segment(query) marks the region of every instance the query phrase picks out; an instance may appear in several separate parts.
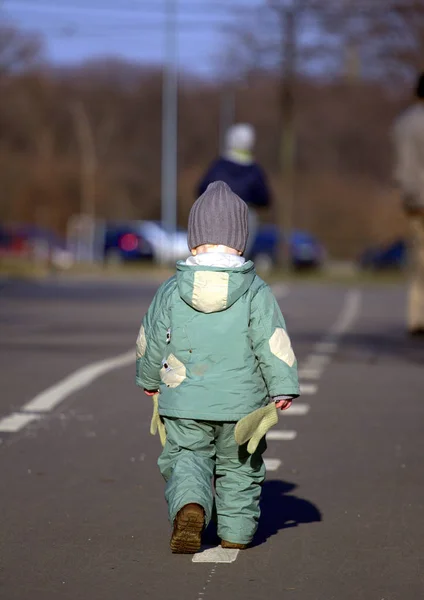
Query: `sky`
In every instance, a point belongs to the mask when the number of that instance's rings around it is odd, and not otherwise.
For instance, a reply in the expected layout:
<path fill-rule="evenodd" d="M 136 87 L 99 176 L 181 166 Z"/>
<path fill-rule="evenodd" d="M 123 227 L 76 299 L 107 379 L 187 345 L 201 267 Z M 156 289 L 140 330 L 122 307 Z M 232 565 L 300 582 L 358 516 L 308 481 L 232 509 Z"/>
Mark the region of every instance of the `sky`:
<path fill-rule="evenodd" d="M 57 64 L 67 64 L 104 56 L 116 56 L 140 63 L 159 64 L 163 62 L 165 54 L 165 7 L 168 0 L 2 0 L 0 14 L 21 28 L 41 34 L 45 41 L 47 58 Z M 200 75 L 214 75 L 222 64 L 226 49 L 235 37 L 230 28 L 235 26 L 246 10 L 247 15 L 261 4 L 261 0 L 174 0 L 178 8 L 178 21 L 177 54 L 180 67 Z"/>

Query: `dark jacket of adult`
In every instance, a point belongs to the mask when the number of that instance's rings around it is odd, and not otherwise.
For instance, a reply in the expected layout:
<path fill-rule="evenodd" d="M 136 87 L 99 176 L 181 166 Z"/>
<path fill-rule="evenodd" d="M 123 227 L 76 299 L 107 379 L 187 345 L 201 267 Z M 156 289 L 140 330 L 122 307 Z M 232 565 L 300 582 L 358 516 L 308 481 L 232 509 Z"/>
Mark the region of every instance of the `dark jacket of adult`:
<path fill-rule="evenodd" d="M 269 206 L 270 202 L 270 194 L 265 175 L 261 167 L 257 163 L 253 162 L 244 163 L 235 161 L 222 157 L 213 162 L 201 181 L 197 190 L 197 197 L 203 194 L 206 190 L 209 184 L 218 180 L 223 181 L 229 185 L 233 191 L 249 205 L 256 208 Z"/>

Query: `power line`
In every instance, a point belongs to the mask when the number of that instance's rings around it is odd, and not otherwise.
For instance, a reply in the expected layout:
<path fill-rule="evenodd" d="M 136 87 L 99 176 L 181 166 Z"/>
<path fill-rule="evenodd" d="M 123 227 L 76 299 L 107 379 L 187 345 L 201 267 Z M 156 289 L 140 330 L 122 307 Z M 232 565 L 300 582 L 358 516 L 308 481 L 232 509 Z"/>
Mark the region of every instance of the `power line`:
<path fill-rule="evenodd" d="M 82 27 L 72 23 L 60 25 L 50 24 L 45 26 L 36 28 L 44 35 L 51 37 L 56 37 L 73 39 L 80 38 L 106 38 L 110 36 L 117 36 L 138 37 L 141 35 L 151 34 L 156 36 L 163 32 L 163 25 L 158 23 L 154 23 L 134 25 L 130 27 L 122 27 L 113 25 L 95 29 Z M 228 23 L 219 25 L 203 22 L 187 23 L 179 25 L 177 33 L 178 36 L 192 34 L 205 35 L 206 32 L 229 34 L 237 31 L 234 26 Z M 25 26 L 24 29 L 29 29 L 34 30 L 34 25 L 32 22 L 31 26 Z"/>
<path fill-rule="evenodd" d="M 3 9 L 22 10 L 36 12 L 56 12 L 77 10 L 81 12 L 110 13 L 115 16 L 118 14 L 132 16 L 141 12 L 153 12 L 165 15 L 166 6 L 164 1 L 160 2 L 147 1 L 139 4 L 134 0 L 121 1 L 121 5 L 118 9 L 113 1 L 107 6 L 103 0 L 101 5 L 92 4 L 88 6 L 85 0 L 79 2 L 75 0 L 63 2 L 57 2 L 50 4 L 37 4 L 23 0 L 4 0 Z M 245 4 L 245 0 L 238 4 L 213 0 L 202 3 L 186 1 L 178 3 L 178 11 L 190 11 L 190 13 L 210 13 L 211 10 L 222 11 L 229 14 L 254 13 L 259 10 L 269 12 L 275 12 L 285 9 L 283 5 L 270 6 L 260 2 L 252 5 Z M 361 14 L 372 14 L 379 15 L 393 11 L 401 11 L 408 12 L 416 10 L 416 7 L 400 2 L 393 2 L 390 6 L 386 3 L 376 6 L 365 2 L 361 4 L 355 3 L 352 9 L 338 6 L 328 7 L 321 11 L 315 8 L 306 8 L 300 10 L 326 14 L 355 16 Z"/>
<path fill-rule="evenodd" d="M 36 4 L 28 2 L 24 0 L 6 0 L 3 7 L 17 11 L 48 12 L 67 12 L 77 10 L 80 12 L 107 13 L 112 13 L 115 17 L 118 13 L 123 16 L 133 16 L 142 12 L 158 13 L 162 16 L 165 16 L 165 4 L 161 4 L 150 2 L 142 5 L 136 8 L 131 4 L 123 4 L 118 8 L 113 3 L 108 6 L 103 2 L 101 6 L 89 5 L 85 2 L 80 3 L 72 2 L 49 4 Z M 178 12 L 183 11 L 193 13 L 210 14 L 211 10 L 220 11 L 227 13 L 240 13 L 240 11 L 248 13 L 257 10 L 258 6 L 250 6 L 243 4 L 234 5 L 232 6 L 227 3 L 222 3 L 210 2 L 202 4 L 185 2 L 178 5 Z"/>
<path fill-rule="evenodd" d="M 93 39 L 124 38 L 134 40 L 141 40 L 152 36 L 157 37 L 158 31 L 157 29 L 147 29 L 140 32 L 135 31 L 127 32 L 123 30 L 118 30 L 106 32 L 83 32 L 75 31 L 71 29 L 67 30 L 65 28 L 61 30 L 43 30 L 42 33 L 52 39 L 59 39 L 73 41 L 84 39 Z M 190 35 L 200 34 L 198 36 L 205 36 L 205 30 L 197 27 L 189 30 Z M 229 28 L 228 33 L 233 32 Z M 181 31 L 176 35 L 181 35 Z M 212 30 L 208 30 L 212 33 Z"/>
<path fill-rule="evenodd" d="M 133 20 L 125 22 L 97 21 L 82 21 L 76 18 L 72 19 L 60 19 L 52 18 L 39 20 L 31 18 L 31 27 L 38 26 L 67 26 L 72 24 L 81 23 L 85 26 L 91 26 L 95 25 L 96 29 L 100 27 L 104 29 L 108 27 L 118 28 L 119 27 L 125 30 L 137 29 L 144 28 L 148 29 L 155 28 L 163 29 L 164 23 L 158 20 Z M 182 19 L 177 19 L 175 23 L 178 28 L 216 27 L 234 25 L 234 20 L 228 19 Z"/>

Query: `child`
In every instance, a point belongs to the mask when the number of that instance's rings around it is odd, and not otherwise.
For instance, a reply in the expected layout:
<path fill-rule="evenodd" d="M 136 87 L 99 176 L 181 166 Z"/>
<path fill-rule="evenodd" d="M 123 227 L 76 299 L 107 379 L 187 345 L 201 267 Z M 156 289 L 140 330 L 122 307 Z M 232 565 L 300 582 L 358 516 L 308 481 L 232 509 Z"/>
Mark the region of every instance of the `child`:
<path fill-rule="evenodd" d="M 254 264 L 242 257 L 248 236 L 248 207 L 223 181 L 211 183 L 191 209 L 188 226 L 188 244 L 193 256 L 177 264 L 177 274 L 160 287 L 144 319 L 137 341 L 137 383 L 150 396 L 160 390 L 159 415 L 166 432 L 166 442 L 158 464 L 166 483 L 166 496 L 172 528 L 171 548 L 174 553 L 194 553 L 200 549 L 202 531 L 211 519 L 213 504 L 213 478 L 215 485 L 218 532 L 222 547 L 245 549 L 253 539 L 260 514 L 259 501 L 266 470 L 261 456 L 267 446 L 263 437 L 253 454 L 249 454 L 246 444 L 238 445 L 235 436 L 236 422 L 267 405 L 270 397 L 282 411 L 290 407 L 292 399 L 299 395 L 296 361 L 279 307 L 270 289 L 255 273 Z"/>

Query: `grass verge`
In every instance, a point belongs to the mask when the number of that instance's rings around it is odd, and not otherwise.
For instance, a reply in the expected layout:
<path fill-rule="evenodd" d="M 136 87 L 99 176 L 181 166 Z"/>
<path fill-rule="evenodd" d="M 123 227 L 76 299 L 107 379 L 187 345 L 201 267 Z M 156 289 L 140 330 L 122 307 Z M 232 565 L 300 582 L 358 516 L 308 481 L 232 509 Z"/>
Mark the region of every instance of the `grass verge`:
<path fill-rule="evenodd" d="M 117 266 L 89 265 L 76 265 L 65 271 L 56 269 L 40 263 L 38 264 L 23 258 L 0 258 L 0 277 L 19 279 L 42 279 L 50 277 L 83 279 L 87 281 L 106 280 L 134 280 L 163 281 L 174 274 L 175 269 L 147 262 Z M 302 283 L 358 285 L 404 284 L 407 280 L 407 273 L 398 271 L 383 272 L 350 271 L 346 273 L 341 273 L 336 270 L 326 270 L 290 272 L 290 273 L 277 268 L 262 274 L 259 270 L 259 275 L 270 284 L 283 282 L 292 283 Z"/>

